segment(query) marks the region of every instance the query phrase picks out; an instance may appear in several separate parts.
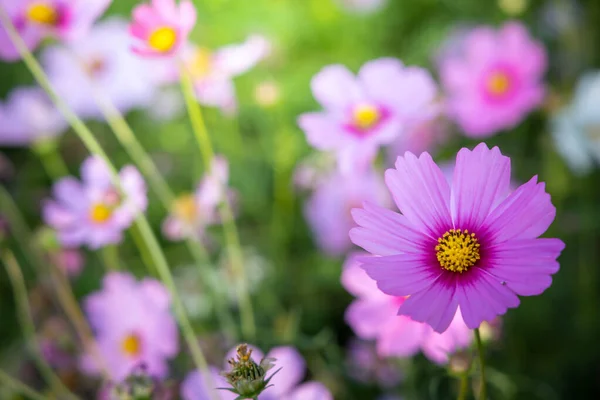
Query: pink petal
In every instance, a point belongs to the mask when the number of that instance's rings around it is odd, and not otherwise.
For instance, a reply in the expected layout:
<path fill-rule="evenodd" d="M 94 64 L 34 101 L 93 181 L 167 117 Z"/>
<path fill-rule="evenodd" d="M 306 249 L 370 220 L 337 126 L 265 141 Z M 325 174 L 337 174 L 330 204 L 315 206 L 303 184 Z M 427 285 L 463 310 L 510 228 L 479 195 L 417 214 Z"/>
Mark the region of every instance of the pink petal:
<path fill-rule="evenodd" d="M 306 364 L 302 356 L 295 348 L 288 346 L 272 348 L 267 355 L 267 357 L 276 358 L 276 368 L 283 368 L 278 373 L 274 375 L 270 382 L 274 385 L 269 391 L 271 395 L 281 396 L 291 391 L 304 377 L 306 368 Z"/>
<path fill-rule="evenodd" d="M 510 183 L 510 159 L 502 155 L 497 146 L 490 150 L 485 143 L 481 143 L 472 151 L 464 148 L 459 151 L 453 177 L 451 200 L 453 220 L 457 229 L 468 229 L 476 232 L 495 205 L 507 195 Z"/>
<path fill-rule="evenodd" d="M 345 135 L 341 128 L 340 123 L 330 115 L 324 112 L 315 113 L 303 113 L 298 119 L 298 124 L 305 133 L 309 144 L 320 150 L 331 150 L 342 146 L 346 141 Z"/>
<path fill-rule="evenodd" d="M 196 23 L 197 17 L 196 9 L 191 1 L 184 0 L 180 3 L 179 8 L 179 20 L 180 26 L 182 31 L 187 33 L 191 31 Z"/>
<path fill-rule="evenodd" d="M 393 303 L 392 298 L 386 296 L 378 298 L 356 300 L 350 304 L 345 313 L 345 320 L 349 326 L 353 329 L 357 336 L 363 339 L 372 339 L 377 337 L 383 325 L 397 317 L 396 314 L 396 307 Z"/>
<path fill-rule="evenodd" d="M 375 281 L 369 277 L 361 266 L 361 263 L 356 258 L 361 257 L 368 256 L 367 253 L 361 252 L 352 252 L 347 258 L 342 268 L 341 281 L 343 287 L 350 293 L 358 297 L 366 297 L 376 295 L 380 292 Z"/>
<path fill-rule="evenodd" d="M 377 352 L 382 357 L 410 357 L 417 353 L 421 345 L 428 327 L 422 323 L 414 321 L 407 317 L 394 315 L 385 325 L 378 327 L 380 333 L 377 342 Z"/>
<path fill-rule="evenodd" d="M 58 181 L 53 188 L 53 195 L 62 204 L 73 210 L 84 210 L 87 206 L 85 199 L 85 194 L 79 181 L 72 177 L 67 177 Z"/>
<path fill-rule="evenodd" d="M 322 383 L 318 382 L 311 381 L 303 384 L 299 386 L 291 393 L 283 398 L 286 400 L 333 400 L 333 396 L 329 391 Z M 264 393 L 268 394 L 268 391 Z"/>
<path fill-rule="evenodd" d="M 324 108 L 332 110 L 342 110 L 361 100 L 363 96 L 360 88 L 354 75 L 345 67 L 341 65 L 331 65 L 325 67 L 318 73 L 313 78 L 311 82 L 311 88 L 315 98 Z"/>
<path fill-rule="evenodd" d="M 456 289 L 456 285 L 454 279 L 448 280 L 444 277 L 440 277 L 436 282 L 425 289 L 408 297 L 399 309 L 399 314 L 408 316 L 416 321 L 427 323 L 436 331 L 442 333 L 448 328 L 456 312 L 458 302 L 454 294 Z"/>
<path fill-rule="evenodd" d="M 459 308 L 446 332 L 440 333 L 430 331 L 423 343 L 422 348 L 425 355 L 433 361 L 439 364 L 447 363 L 449 354 L 460 348 L 465 348 L 472 342 L 473 336 L 471 330 L 465 325 Z"/>
<path fill-rule="evenodd" d="M 398 157 L 396 164 L 396 169 L 390 169 L 386 171 L 385 180 L 399 209 L 411 224 L 418 230 L 437 240 L 445 231 L 452 227 L 452 222 L 449 209 L 450 199 L 450 188 L 442 172 L 428 153 L 424 153 L 418 158 L 408 151 L 404 157 Z"/>

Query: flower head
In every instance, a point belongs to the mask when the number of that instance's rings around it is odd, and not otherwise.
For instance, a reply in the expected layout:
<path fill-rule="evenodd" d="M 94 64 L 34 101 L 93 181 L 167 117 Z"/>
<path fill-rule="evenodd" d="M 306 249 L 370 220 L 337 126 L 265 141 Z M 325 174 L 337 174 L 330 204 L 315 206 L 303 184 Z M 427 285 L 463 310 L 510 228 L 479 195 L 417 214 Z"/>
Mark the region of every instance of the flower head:
<path fill-rule="evenodd" d="M 130 34 L 137 40 L 132 50 L 139 55 L 158 57 L 171 56 L 177 53 L 186 42 L 188 37 L 196 22 L 196 10 L 191 1 L 183 0 L 177 5 L 175 0 L 151 0 L 150 4 L 138 5 L 133 11 L 133 20 L 129 28 Z"/>
<path fill-rule="evenodd" d="M 378 289 L 375 281 L 371 279 L 356 260 L 366 253 L 352 253 L 345 263 L 341 279 L 343 286 L 357 298 L 347 309 L 345 317 L 347 322 L 360 338 L 368 340 L 375 339 L 379 357 L 405 357 L 412 356 L 420 350 L 430 359 L 438 364 L 447 363 L 449 355 L 458 349 L 467 347 L 471 343 L 472 337 L 470 329 L 465 325 L 459 311 L 453 318 L 448 329 L 443 333 L 434 332 L 430 326 L 421 322 L 417 322 L 406 316 L 397 316 L 397 310 L 406 300 L 406 296 L 392 296 L 384 293 Z"/>
<path fill-rule="evenodd" d="M 95 249 L 106 245 L 119 243 L 122 239 L 122 232 L 131 225 L 137 214 L 145 210 L 147 203 L 145 182 L 139 172 L 133 166 L 127 166 L 122 169 L 119 174 L 121 190 L 113 185 L 110 172 L 106 164 L 100 158 L 90 157 L 82 163 L 81 172 L 82 178 L 81 182 L 72 177 L 64 178 L 57 182 L 53 187 L 54 200 L 48 200 L 44 205 L 43 213 L 45 222 L 57 231 L 59 240 L 64 247 L 71 247 L 86 245 L 90 248 Z"/>
<path fill-rule="evenodd" d="M 311 84 L 313 95 L 323 107 L 324 111 L 302 114 L 297 121 L 306 134 L 308 142 L 317 149 L 335 152 L 341 169 L 344 173 L 357 169 L 362 170 L 373 160 L 380 146 L 390 144 L 409 126 L 432 118 L 438 112 L 434 102 L 437 91 L 436 85 L 428 72 L 423 69 L 414 67 L 406 67 L 398 60 L 390 58 L 383 58 L 365 63 L 356 77 L 342 65 L 334 65 L 325 67 L 313 78 Z"/>
<path fill-rule="evenodd" d="M 447 182 L 442 172 L 427 152 L 418 157 L 410 153 L 398 158 L 395 169 L 386 171 L 386 183 L 402 215 L 368 203 L 363 209 L 352 210 L 354 218 L 359 227 L 349 232 L 353 242 L 378 257 L 358 258 L 368 275 L 377 282 L 378 289 L 391 296 L 410 296 L 400 304 L 398 313 L 428 324 L 437 332 L 442 333 L 451 325 L 459 306 L 464 321 L 469 328 L 476 328 L 484 321 L 489 321 L 520 304 L 518 295 L 527 296 L 540 294 L 552 284 L 551 275 L 560 269 L 556 260 L 565 245 L 558 239 L 538 238 L 554 220 L 555 210 L 543 183 L 538 183 L 536 176 L 509 194 L 510 176 L 510 159 L 502 155 L 497 147 L 490 150 L 483 142 L 472 151 L 464 148 L 459 151 L 451 185 Z"/>
<path fill-rule="evenodd" d="M 121 382 L 140 368 L 144 368 L 149 376 L 163 379 L 168 373 L 167 361 L 178 353 L 178 335 L 176 323 L 170 311 L 170 297 L 163 285 L 155 280 L 147 278 L 138 282 L 130 274 L 113 272 L 105 276 L 102 290 L 87 297 L 84 302 L 84 308 L 97 339 L 99 349 L 112 380 Z M 82 367 L 88 373 L 96 375 L 102 366 L 97 363 L 92 354 L 87 354 L 82 361 Z"/>
<path fill-rule="evenodd" d="M 461 50 L 451 53 L 441 61 L 440 72 L 447 97 L 447 113 L 456 121 L 467 136 L 476 137 L 490 136 L 502 129 L 509 128 L 517 124 L 530 112 L 542 103 L 545 91 L 541 81 L 547 65 L 546 52 L 541 44 L 531 39 L 525 27 L 516 21 L 505 24 L 498 32 L 486 27 L 475 28 L 464 37 Z"/>

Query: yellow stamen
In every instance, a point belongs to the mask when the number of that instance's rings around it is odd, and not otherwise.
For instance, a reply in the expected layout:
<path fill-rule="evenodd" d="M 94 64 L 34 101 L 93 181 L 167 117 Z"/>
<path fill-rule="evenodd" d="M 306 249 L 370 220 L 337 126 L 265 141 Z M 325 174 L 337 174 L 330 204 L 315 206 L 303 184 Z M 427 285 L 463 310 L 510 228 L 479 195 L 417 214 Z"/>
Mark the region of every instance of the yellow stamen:
<path fill-rule="evenodd" d="M 138 335 L 134 334 L 127 335 L 121 344 L 121 349 L 124 354 L 131 357 L 134 357 L 139 355 L 141 351 L 141 341 Z"/>
<path fill-rule="evenodd" d="M 112 210 L 104 204 L 100 203 L 95 203 L 92 207 L 89 213 L 90 218 L 92 222 L 100 224 L 106 222 L 110 218 L 112 214 Z"/>
<path fill-rule="evenodd" d="M 466 271 L 480 260 L 480 245 L 474 233 L 469 233 L 469 230 L 451 229 L 442 235 L 438 240 L 438 245 L 435 247 L 437 259 L 441 267 L 449 271 L 462 273 Z"/>
<path fill-rule="evenodd" d="M 204 48 L 198 48 L 193 55 L 188 63 L 188 67 L 192 76 L 197 79 L 202 78 L 208 75 L 212 68 L 212 54 L 208 49 Z"/>
<path fill-rule="evenodd" d="M 495 96 L 501 96 L 505 94 L 510 89 L 511 83 L 509 78 L 506 73 L 499 72 L 494 73 L 488 78 L 486 86 L 489 93 Z"/>
<path fill-rule="evenodd" d="M 354 109 L 353 116 L 353 124 L 358 128 L 362 130 L 369 129 L 379 121 L 381 117 L 379 110 L 375 107 L 371 105 L 359 105 Z"/>
<path fill-rule="evenodd" d="M 35 2 L 28 7 L 26 12 L 26 16 L 30 21 L 46 25 L 55 25 L 58 21 L 58 13 L 56 9 L 50 5 L 44 2 Z"/>
<path fill-rule="evenodd" d="M 156 50 L 160 52 L 167 52 L 171 50 L 174 46 L 177 40 L 177 33 L 173 28 L 169 27 L 160 27 L 153 31 L 148 39 L 149 46 Z"/>
<path fill-rule="evenodd" d="M 187 222 L 193 222 L 196 218 L 198 210 L 196 205 L 196 201 L 194 196 L 190 194 L 186 194 L 181 196 L 174 201 L 173 208 L 173 212 L 178 218 L 183 220 Z"/>

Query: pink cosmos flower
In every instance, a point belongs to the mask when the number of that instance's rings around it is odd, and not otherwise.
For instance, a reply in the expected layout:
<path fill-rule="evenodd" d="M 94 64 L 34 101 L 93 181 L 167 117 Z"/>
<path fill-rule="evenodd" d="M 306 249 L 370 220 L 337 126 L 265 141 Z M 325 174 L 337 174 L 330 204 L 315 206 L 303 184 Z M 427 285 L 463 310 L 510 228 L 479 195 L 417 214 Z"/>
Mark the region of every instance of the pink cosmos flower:
<path fill-rule="evenodd" d="M 379 289 L 387 295 L 400 297 L 409 296 L 400 306 L 398 313 L 416 321 L 428 323 L 436 332 L 442 333 L 451 325 L 459 306 L 464 321 L 469 328 L 476 328 L 484 321 L 489 321 L 520 304 L 517 295 L 527 296 L 540 294 L 552 284 L 551 275 L 559 270 L 557 259 L 565 244 L 559 239 L 537 237 L 545 232 L 554 219 L 555 211 L 543 183 L 538 183 L 536 176 L 509 194 L 510 176 L 510 159 L 502 155 L 497 147 L 490 149 L 482 142 L 473 151 L 463 148 L 458 153 L 452 183 L 448 184 L 442 172 L 427 152 L 418 157 L 408 152 L 396 161 L 396 168 L 386 171 L 386 183 L 402 215 L 366 202 L 364 208 L 353 210 L 353 216 L 359 227 L 351 230 L 350 235 L 353 242 L 378 257 L 358 258 L 369 276 L 376 281 Z"/>
<path fill-rule="evenodd" d="M 350 212 L 352 208 L 359 206 L 366 201 L 372 202 L 381 206 L 385 206 L 391 202 L 383 182 L 374 170 L 368 170 L 362 173 L 349 176 L 342 175 L 337 171 L 319 183 L 315 191 L 305 205 L 304 213 L 314 235 L 317 245 L 326 253 L 331 256 L 343 255 L 352 245 L 347 232 L 355 225 Z"/>
<path fill-rule="evenodd" d="M 293 347 L 286 346 L 273 348 L 266 356 L 276 358 L 276 369 L 283 367 L 270 381 L 273 386 L 265 390 L 260 396 L 260 400 L 333 400 L 331 393 L 324 385 L 318 382 L 311 381 L 300 384 L 305 374 L 306 364 L 300 353 Z M 181 393 L 184 400 L 210 400 L 210 394 L 207 390 L 204 377 L 201 373 L 195 371 L 189 373 L 182 385 Z M 228 391 L 212 389 L 220 400 L 232 400 L 238 397 Z M 210 368 L 210 374 L 214 377 L 213 381 L 220 387 L 229 387 L 222 377 L 218 376 L 217 368 Z M 263 353 L 253 346 L 249 346 L 253 350 L 252 355 L 253 359 L 258 362 L 264 357 Z M 226 360 L 232 358 L 236 349 L 232 349 L 227 355 Z M 231 367 L 225 362 L 225 369 L 227 370 Z"/>
<path fill-rule="evenodd" d="M 146 278 L 138 283 L 131 274 L 112 272 L 105 276 L 102 290 L 89 295 L 84 301 L 84 308 L 95 334 L 99 348 L 111 378 L 119 383 L 143 364 L 150 377 L 163 378 L 168 374 L 168 360 L 176 355 L 179 349 L 177 325 L 170 311 L 170 297 L 163 285 L 154 279 Z M 82 367 L 87 374 L 96 375 L 102 370 L 90 353 L 82 357 Z"/>
<path fill-rule="evenodd" d="M 81 272 L 84 266 L 85 262 L 85 258 L 83 252 L 77 249 L 62 248 L 57 251 L 49 254 L 53 264 L 62 269 L 67 276 L 74 278 L 78 276 Z"/>
<path fill-rule="evenodd" d="M 470 330 L 463 321 L 459 310 L 453 317 L 449 327 L 444 333 L 436 333 L 429 325 L 414 321 L 409 317 L 397 314 L 398 307 L 407 301 L 406 296 L 394 296 L 388 295 L 379 290 L 375 281 L 371 279 L 361 267 L 358 261 L 365 253 L 356 253 L 350 254 L 344 266 L 341 279 L 343 287 L 358 298 L 347 308 L 345 317 L 347 322 L 361 339 L 376 339 L 378 354 L 382 357 L 405 357 L 412 356 L 420 350 L 430 359 L 439 364 L 447 363 L 449 354 L 458 349 L 467 347 L 471 343 L 472 335 Z"/>
<path fill-rule="evenodd" d="M 93 24 L 104 12 L 112 0 L 0 0 L 0 5 L 8 14 L 13 24 L 29 49 L 34 50 L 43 38 L 50 36 L 65 40 L 71 40 L 78 37 L 84 36 Z M 12 43 L 4 27 L 0 24 L 0 60 L 13 61 L 20 59 L 19 53 Z"/>
<path fill-rule="evenodd" d="M 546 52 L 541 44 L 531 39 L 525 27 L 516 21 L 505 24 L 498 32 L 486 27 L 474 28 L 464 39 L 460 53 L 456 51 L 441 61 L 440 72 L 447 96 L 448 115 L 456 121 L 468 137 L 489 137 L 500 130 L 512 127 L 521 121 L 527 114 L 540 105 L 544 98 L 545 90 L 541 81 L 547 66 Z"/>
<path fill-rule="evenodd" d="M 133 11 L 133 19 L 128 31 L 137 40 L 132 50 L 139 55 L 155 57 L 171 56 L 177 53 L 185 43 L 196 22 L 196 10 L 191 1 L 183 0 L 177 5 L 175 0 L 151 0 L 150 4 L 144 4 L 136 6 Z"/>
<path fill-rule="evenodd" d="M 219 222 L 219 218 L 218 207 L 230 193 L 227 188 L 227 184 L 229 177 L 229 169 L 227 160 L 223 157 L 217 156 L 213 160 L 210 173 L 205 176 L 200 183 L 195 193 L 181 196 L 174 202 L 171 213 L 164 221 L 162 226 L 163 234 L 169 239 L 175 241 L 182 240 L 194 234 L 202 236 L 206 227 Z"/>
<path fill-rule="evenodd" d="M 122 193 L 113 185 L 108 167 L 100 158 L 90 157 L 82 163 L 81 172 L 82 178 L 81 182 L 72 177 L 63 178 L 55 184 L 53 190 L 54 200 L 49 200 L 44 203 L 43 210 L 43 216 L 46 223 L 57 231 L 58 239 L 64 247 L 73 247 L 85 245 L 92 249 L 96 249 L 106 245 L 119 243 L 122 239 L 122 232 L 132 224 L 137 214 L 144 211 L 147 205 L 146 186 L 141 174 L 132 166 L 126 166 L 121 170 L 119 175 Z"/>
<path fill-rule="evenodd" d="M 62 99 L 82 118 L 103 119 L 103 115 L 98 105 L 97 94 L 101 93 L 123 114 L 134 108 L 145 107 L 150 104 L 156 90 L 156 85 L 149 61 L 138 57 L 131 53 L 128 42 L 127 22 L 120 18 L 111 18 L 95 25 L 89 34 L 62 46 L 58 45 L 48 47 L 41 53 L 41 62 L 53 86 Z"/>
<path fill-rule="evenodd" d="M 434 101 L 437 91 L 434 81 L 426 70 L 415 67 L 406 67 L 398 60 L 391 58 L 383 58 L 366 63 L 355 77 L 345 66 L 333 65 L 325 67 L 312 79 L 311 86 L 314 97 L 323 107 L 325 111 L 302 114 L 298 120 L 299 126 L 304 130 L 308 142 L 317 149 L 336 152 L 341 170 L 345 173 L 352 170 L 361 170 L 373 160 L 380 146 L 390 144 L 409 126 L 433 118 L 437 111 Z"/>
<path fill-rule="evenodd" d="M 0 144 L 4 146 L 21 146 L 30 144 L 34 142 L 59 135 L 67 129 L 68 125 L 62 116 L 42 89 L 35 87 L 24 87 L 13 90 L 9 95 L 5 104 L 0 104 Z"/>

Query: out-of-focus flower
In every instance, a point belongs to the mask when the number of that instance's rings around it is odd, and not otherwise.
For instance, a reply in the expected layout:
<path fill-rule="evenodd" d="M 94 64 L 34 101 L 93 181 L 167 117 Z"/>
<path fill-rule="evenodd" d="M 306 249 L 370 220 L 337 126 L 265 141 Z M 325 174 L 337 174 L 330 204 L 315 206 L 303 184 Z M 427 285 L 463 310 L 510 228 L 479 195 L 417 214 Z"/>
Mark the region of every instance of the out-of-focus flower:
<path fill-rule="evenodd" d="M 402 155 L 407 151 L 415 153 L 420 153 L 426 151 L 433 153 L 446 141 L 449 135 L 448 128 L 448 124 L 445 120 L 439 119 L 434 119 L 422 123 L 415 126 L 408 130 L 389 146 L 388 151 L 388 161 L 392 166 L 398 156 Z"/>
<path fill-rule="evenodd" d="M 355 379 L 364 383 L 376 383 L 384 387 L 390 388 L 398 385 L 401 380 L 401 375 L 396 367 L 388 360 L 381 358 L 377 353 L 375 346 L 368 342 L 357 339 L 353 339 L 348 347 L 348 373 Z"/>
<path fill-rule="evenodd" d="M 245 276 L 245 285 L 248 291 L 252 293 L 256 291 L 270 270 L 271 266 L 266 259 L 253 248 L 243 248 L 243 253 Z M 236 284 L 239 280 L 238 273 L 234 267 L 232 260 L 231 254 L 227 252 L 223 252 L 219 261 L 219 265 L 214 276 L 214 287 L 222 289 L 233 303 L 237 299 L 239 295 Z"/>
<path fill-rule="evenodd" d="M 111 272 L 104 277 L 102 290 L 89 295 L 84 301 L 84 308 L 95 334 L 99 349 L 112 380 L 120 383 L 142 366 L 150 377 L 163 378 L 168 374 L 168 360 L 176 355 L 179 349 L 177 325 L 170 311 L 170 297 L 163 285 L 154 279 L 146 278 L 138 283 L 131 274 Z M 100 373 L 102 368 L 92 354 L 86 354 L 81 361 L 82 368 L 86 373 L 94 375 Z"/>
<path fill-rule="evenodd" d="M 57 370 L 62 371 L 72 368 L 76 366 L 76 360 L 74 356 L 74 352 L 75 348 L 66 321 L 58 317 L 50 317 L 44 321 L 39 337 L 40 349 L 43 357 L 51 366 Z"/>
<path fill-rule="evenodd" d="M 62 248 L 58 252 L 50 254 L 53 264 L 60 268 L 64 271 L 66 275 L 73 278 L 78 276 L 81 272 L 85 263 L 85 258 L 83 254 L 79 249 Z"/>
<path fill-rule="evenodd" d="M 572 103 L 552 117 L 552 133 L 556 146 L 557 151 L 561 154 L 571 169 L 578 174 L 588 173 L 596 164 L 600 163 L 600 113 L 598 107 L 600 100 L 600 72 L 592 72 L 583 76 L 577 85 Z"/>
<path fill-rule="evenodd" d="M 454 119 L 468 137 L 485 137 L 493 135 L 500 130 L 513 127 L 542 103 L 545 91 L 542 80 L 547 64 L 545 49 L 540 43 L 532 40 L 524 25 L 516 22 L 506 23 L 498 32 L 486 27 L 474 28 L 464 39 L 459 54 L 451 55 L 441 61 L 440 72 L 447 97 L 447 111 L 450 117 Z"/>
<path fill-rule="evenodd" d="M 409 127 L 430 119 L 436 115 L 438 108 L 434 103 L 437 92 L 436 84 L 426 70 L 415 67 L 405 67 L 398 59 L 383 58 L 366 63 L 355 77 L 345 66 L 333 65 L 325 67 L 312 79 L 311 86 L 314 97 L 323 107 L 325 111 L 302 114 L 298 120 L 299 126 L 304 130 L 308 142 L 317 149 L 336 152 L 341 172 L 364 170 L 375 157 L 380 146 L 390 144 Z"/>
<path fill-rule="evenodd" d="M 71 40 L 85 35 L 94 23 L 104 12 L 112 0 L 0 0 L 0 6 L 5 10 L 27 47 L 31 50 L 35 49 L 43 38 L 49 36 L 65 40 Z M 4 27 L 0 24 L 0 58 L 9 61 L 14 61 L 20 59 L 19 53 L 12 43 Z"/>
<path fill-rule="evenodd" d="M 186 377 L 181 386 L 181 396 L 183 400 L 209 400 L 213 399 L 226 400 L 235 400 L 238 396 L 226 390 L 222 390 L 219 388 L 227 388 L 228 386 L 227 380 L 219 373 L 219 369 L 211 366 L 207 372 L 192 371 Z"/>
<path fill-rule="evenodd" d="M 490 149 L 482 142 L 473 151 L 463 148 L 458 152 L 451 186 L 427 152 L 418 157 L 410 153 L 398 158 L 395 169 L 386 171 L 386 183 L 402 215 L 372 204 L 366 204 L 364 209 L 353 210 L 353 216 L 359 227 L 350 230 L 352 241 L 377 257 L 363 257 L 358 260 L 383 293 L 398 297 L 408 296 L 397 312 L 419 322 L 427 322 L 436 332 L 443 333 L 449 327 L 455 316 L 458 307 L 467 326 L 472 329 L 519 305 L 519 296 L 539 295 L 552 284 L 551 275 L 559 270 L 557 259 L 565 245 L 560 239 L 537 237 L 545 232 L 554 219 L 556 211 L 542 183 L 538 183 L 536 176 L 509 194 L 510 180 L 510 159 L 502 155 L 497 147 Z"/>
<path fill-rule="evenodd" d="M 205 227 L 220 222 L 218 210 L 219 205 L 223 202 L 230 193 L 227 187 L 227 183 L 229 178 L 229 168 L 227 160 L 223 157 L 217 155 L 213 160 L 211 170 L 203 178 L 194 194 L 189 194 L 183 195 L 176 199 L 172 207 L 171 212 L 163 223 L 162 228 L 163 234 L 169 239 L 175 241 L 182 240 L 191 236 L 196 235 L 203 236 Z"/>
<path fill-rule="evenodd" d="M 4 104 L 0 104 L 0 144 L 4 146 L 23 146 L 39 140 L 54 137 L 65 131 L 68 125 L 62 116 L 42 89 L 35 87 L 22 87 L 12 91 Z"/>
<path fill-rule="evenodd" d="M 371 13 L 380 10 L 387 2 L 387 0 L 337 0 L 340 4 L 342 6 L 349 11 L 359 13 Z"/>
<path fill-rule="evenodd" d="M 104 161 L 96 157 L 89 157 L 82 165 L 81 170 L 82 182 L 72 177 L 63 178 L 55 184 L 53 190 L 54 200 L 47 200 L 43 206 L 43 214 L 45 222 L 57 231 L 59 242 L 66 247 L 73 247 L 85 245 L 92 249 L 96 249 L 106 245 L 119 243 L 122 239 L 122 232 L 130 226 L 138 213 L 143 212 L 147 206 L 146 185 L 140 173 L 132 166 L 126 166 L 119 173 L 121 191 L 113 185 L 110 172 Z"/>
<path fill-rule="evenodd" d="M 328 154 L 324 153 L 312 153 L 297 165 L 293 175 L 293 185 L 299 190 L 312 190 L 318 187 L 320 183 L 327 180 L 335 166 L 335 159 Z"/>
<path fill-rule="evenodd" d="M 260 82 L 260 83 L 256 85 L 254 93 L 254 97 L 257 103 L 261 106 L 266 108 L 271 107 L 279 102 L 280 96 L 280 87 L 275 81 L 271 80 Z"/>
<path fill-rule="evenodd" d="M 44 50 L 41 56 L 43 66 L 57 92 L 80 117 L 87 118 L 104 119 L 97 102 L 98 93 L 106 97 L 120 112 L 124 113 L 136 107 L 145 107 L 152 101 L 156 88 L 156 84 L 151 67 L 151 63 L 132 54 L 128 46 L 127 22 L 120 18 L 112 18 L 95 25 L 88 35 L 78 38 L 67 44 L 51 46 Z"/>
<path fill-rule="evenodd" d="M 315 191 L 305 205 L 304 213 L 314 235 L 316 243 L 323 251 L 332 256 L 343 255 L 352 245 L 347 232 L 355 225 L 350 214 L 351 208 L 360 207 L 366 201 L 372 202 L 381 206 L 385 206 L 391 202 L 383 182 L 374 170 L 368 170 L 363 172 L 347 176 L 336 171 L 326 179 L 319 183 Z"/>
<path fill-rule="evenodd" d="M 390 296 L 379 290 L 375 281 L 371 279 L 356 260 L 366 253 L 352 253 L 345 263 L 341 279 L 344 287 L 358 298 L 348 308 L 345 316 L 347 322 L 360 338 L 376 340 L 378 354 L 383 357 L 399 356 L 403 357 L 412 356 L 420 350 L 430 359 L 438 364 L 447 363 L 449 354 L 458 349 L 467 347 L 471 343 L 472 335 L 470 330 L 463 321 L 460 312 L 455 311 L 448 329 L 441 333 L 435 332 L 429 325 L 415 321 L 405 315 L 398 315 L 398 308 L 407 301 L 406 296 Z"/>
<path fill-rule="evenodd" d="M 139 55 L 157 57 L 172 56 L 178 52 L 187 42 L 188 37 L 196 22 L 196 9 L 191 1 L 183 0 L 177 5 L 176 0 L 151 0 L 150 4 L 142 4 L 135 7 L 133 11 L 133 19 L 129 29 L 130 34 L 135 38 L 136 42 L 133 47 L 133 51 Z"/>

